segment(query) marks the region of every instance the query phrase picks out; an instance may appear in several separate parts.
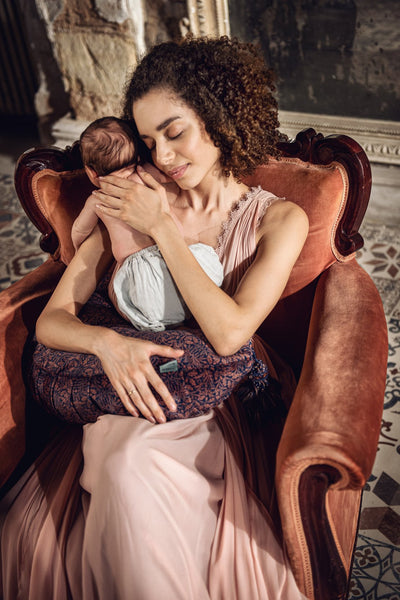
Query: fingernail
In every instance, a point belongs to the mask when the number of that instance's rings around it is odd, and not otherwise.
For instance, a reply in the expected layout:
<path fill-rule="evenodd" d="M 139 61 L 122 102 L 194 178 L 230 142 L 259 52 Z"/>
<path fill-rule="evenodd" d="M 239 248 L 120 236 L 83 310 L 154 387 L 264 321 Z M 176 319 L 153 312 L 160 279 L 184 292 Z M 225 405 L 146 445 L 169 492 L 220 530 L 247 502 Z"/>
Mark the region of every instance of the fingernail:
<path fill-rule="evenodd" d="M 156 422 L 155 418 L 151 416 L 150 418 L 149 416 L 149 420 L 154 424 L 156 424 Z"/>

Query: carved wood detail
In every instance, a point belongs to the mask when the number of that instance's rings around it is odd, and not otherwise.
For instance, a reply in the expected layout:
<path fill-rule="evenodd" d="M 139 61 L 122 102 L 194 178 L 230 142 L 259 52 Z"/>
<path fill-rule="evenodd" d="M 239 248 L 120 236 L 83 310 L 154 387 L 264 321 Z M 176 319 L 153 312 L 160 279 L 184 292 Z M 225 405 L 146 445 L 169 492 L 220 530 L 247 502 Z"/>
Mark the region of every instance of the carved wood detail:
<path fill-rule="evenodd" d="M 40 248 L 45 252 L 52 254 L 57 250 L 59 242 L 57 237 L 54 231 L 35 202 L 32 189 L 32 179 L 36 172 L 46 169 L 50 169 L 57 172 L 70 171 L 82 168 L 82 163 L 78 144 L 76 141 L 72 146 L 68 146 L 65 150 L 60 149 L 56 147 L 42 148 L 36 148 L 29 150 L 20 156 L 17 162 L 14 175 L 15 188 L 23 208 L 27 215 L 35 226 L 42 234 L 40 241 Z"/>
<path fill-rule="evenodd" d="M 228 7 L 227 0 L 187 0 L 187 8 L 191 33 L 196 36 L 202 36 L 209 35 L 213 36 L 230 35 Z"/>
<path fill-rule="evenodd" d="M 345 135 L 330 135 L 325 137 L 320 133 L 316 133 L 314 129 L 310 128 L 297 134 L 296 139 L 291 142 L 281 142 L 279 146 L 285 156 L 295 157 L 310 163 L 326 165 L 336 161 L 345 167 L 349 181 L 348 201 L 336 232 L 335 243 L 341 254 L 348 256 L 363 246 L 363 239 L 358 231 L 366 211 L 370 196 L 372 180 L 370 163 L 363 148 L 353 139 Z"/>

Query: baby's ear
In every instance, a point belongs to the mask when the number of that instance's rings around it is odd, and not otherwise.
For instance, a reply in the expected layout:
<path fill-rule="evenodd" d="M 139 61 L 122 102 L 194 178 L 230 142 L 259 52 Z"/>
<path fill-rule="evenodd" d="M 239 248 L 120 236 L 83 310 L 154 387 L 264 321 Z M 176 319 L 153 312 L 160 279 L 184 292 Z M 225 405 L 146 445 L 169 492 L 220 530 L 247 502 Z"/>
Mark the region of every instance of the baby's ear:
<path fill-rule="evenodd" d="M 97 187 L 99 187 L 99 180 L 96 172 L 92 167 L 86 166 L 84 167 L 85 171 L 91 183 Z"/>

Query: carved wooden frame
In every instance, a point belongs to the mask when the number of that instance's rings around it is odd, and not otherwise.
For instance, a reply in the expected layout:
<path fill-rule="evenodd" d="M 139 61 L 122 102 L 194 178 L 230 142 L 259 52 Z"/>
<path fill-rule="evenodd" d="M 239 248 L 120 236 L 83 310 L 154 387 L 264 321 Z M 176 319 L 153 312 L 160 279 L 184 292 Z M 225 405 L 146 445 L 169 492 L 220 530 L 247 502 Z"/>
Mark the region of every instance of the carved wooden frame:
<path fill-rule="evenodd" d="M 340 162 L 346 170 L 349 182 L 349 191 L 345 209 L 337 228 L 335 236 L 335 244 L 341 254 L 347 256 L 361 248 L 364 243 L 362 237 L 358 231 L 366 211 L 370 196 L 372 182 L 371 167 L 366 154 L 360 144 L 350 137 L 345 135 L 329 135 L 325 137 L 313 129 L 309 128 L 298 133 L 293 141 L 280 143 L 279 147 L 285 156 L 291 156 L 315 164 L 327 165 L 333 162 Z"/>
<path fill-rule="evenodd" d="M 70 171 L 83 168 L 78 144 L 76 141 L 72 146 L 68 146 L 65 150 L 56 147 L 36 148 L 27 151 L 19 157 L 16 166 L 14 176 L 14 185 L 21 204 L 24 210 L 33 224 L 42 233 L 39 244 L 42 250 L 51 254 L 55 253 L 59 245 L 59 241 L 55 232 L 36 203 L 33 195 L 32 180 L 36 172 L 40 171 L 47 168 L 57 172 Z"/>
<path fill-rule="evenodd" d="M 190 30 L 193 35 L 198 36 L 209 35 L 213 36 L 230 35 L 229 17 L 228 4 L 227 0 L 187 0 L 187 9 L 190 26 Z"/>

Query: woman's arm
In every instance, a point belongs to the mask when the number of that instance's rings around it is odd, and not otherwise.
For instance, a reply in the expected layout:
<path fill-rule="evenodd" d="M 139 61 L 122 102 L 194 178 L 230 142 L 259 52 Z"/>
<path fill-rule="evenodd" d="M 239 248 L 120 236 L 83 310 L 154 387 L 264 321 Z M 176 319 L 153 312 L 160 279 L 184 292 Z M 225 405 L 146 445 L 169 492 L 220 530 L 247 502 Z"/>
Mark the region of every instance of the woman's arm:
<path fill-rule="evenodd" d="M 292 202 L 277 201 L 269 207 L 261 223 L 257 238 L 257 251 L 255 259 L 243 278 L 234 296 L 230 297 L 211 281 L 190 252 L 171 217 L 163 188 L 148 175 L 141 173 L 148 186 L 134 189 L 134 197 L 130 195 L 129 183 L 118 190 L 115 179 L 109 178 L 100 185 L 107 194 L 106 207 L 101 204 L 104 198 L 101 192 L 95 192 L 99 200 L 98 208 L 106 214 L 115 216 L 149 234 L 157 243 L 171 273 L 187 305 L 216 352 L 222 355 L 232 355 L 251 337 L 278 301 L 285 287 L 290 274 L 304 244 L 308 231 L 308 220 L 304 211 Z"/>
<path fill-rule="evenodd" d="M 229 296 L 211 281 L 195 260 L 182 239 L 177 237 L 171 226 L 164 226 L 153 232 L 153 236 L 184 299 L 205 335 L 218 353 L 224 355 L 233 354 L 252 336 L 277 303 L 286 285 L 292 269 L 304 244 L 308 230 L 308 219 L 303 210 L 292 202 L 276 201 L 268 209 L 261 223 L 257 238 L 257 250 L 255 259 L 243 277 L 233 297 Z"/>
<path fill-rule="evenodd" d="M 38 341 L 52 348 L 75 352 L 89 353 L 98 356 L 105 372 L 124 405 L 131 414 L 138 416 L 138 410 L 147 418 L 153 422 L 165 422 L 165 417 L 150 388 L 149 384 L 158 392 L 170 410 L 175 410 L 175 403 L 167 388 L 153 368 L 150 359 L 153 354 L 170 358 L 178 358 L 183 352 L 166 346 L 161 346 L 142 340 L 137 340 L 123 336 L 108 328 L 83 324 L 78 317 L 78 313 L 94 291 L 100 278 L 104 275 L 112 260 L 109 239 L 104 228 L 96 227 L 93 233 L 81 246 L 65 272 L 43 312 L 37 321 L 36 332 Z M 139 393 L 129 396 L 129 392 L 136 388 Z"/>

